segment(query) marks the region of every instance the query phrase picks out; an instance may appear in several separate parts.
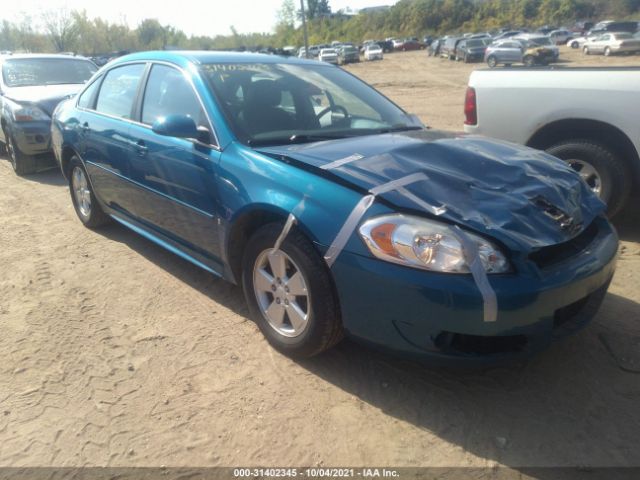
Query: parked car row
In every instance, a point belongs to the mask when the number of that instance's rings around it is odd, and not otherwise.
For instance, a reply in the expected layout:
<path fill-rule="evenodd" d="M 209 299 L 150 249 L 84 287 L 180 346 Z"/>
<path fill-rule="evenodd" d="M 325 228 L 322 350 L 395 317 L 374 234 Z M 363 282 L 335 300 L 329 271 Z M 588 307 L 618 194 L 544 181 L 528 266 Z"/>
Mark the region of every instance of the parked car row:
<path fill-rule="evenodd" d="M 459 362 L 498 361 L 528 356 L 587 324 L 601 304 L 616 266 L 617 235 L 604 215 L 605 206 L 569 166 L 546 153 L 482 137 L 466 137 L 430 129 L 368 85 L 339 68 L 319 62 L 270 55 L 211 52 L 144 52 L 115 59 L 97 72 L 88 65 L 63 65 L 77 76 L 34 75 L 33 65 L 3 60 L 3 78 L 9 78 L 9 109 L 15 122 L 43 121 L 50 126 L 52 150 L 69 187 L 71 203 L 81 224 L 95 230 L 113 220 L 207 271 L 242 286 L 251 316 L 269 342 L 280 351 L 296 358 L 317 355 L 347 336 L 415 358 Z M 35 79 L 48 83 L 69 82 L 78 93 L 54 106 L 58 100 L 19 103 Z"/>

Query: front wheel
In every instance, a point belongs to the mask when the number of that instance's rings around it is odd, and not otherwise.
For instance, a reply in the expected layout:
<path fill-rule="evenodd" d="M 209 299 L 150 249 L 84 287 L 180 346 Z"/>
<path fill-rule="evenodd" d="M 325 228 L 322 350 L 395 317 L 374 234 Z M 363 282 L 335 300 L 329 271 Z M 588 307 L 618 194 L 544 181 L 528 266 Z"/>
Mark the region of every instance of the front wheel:
<path fill-rule="evenodd" d="M 23 176 L 28 174 L 35 173 L 37 169 L 36 158 L 31 155 L 27 155 L 21 152 L 12 135 L 5 132 L 6 144 L 6 149 L 14 171 L 19 176 Z"/>
<path fill-rule="evenodd" d="M 86 227 L 94 229 L 110 222 L 110 217 L 104 213 L 95 196 L 87 172 L 79 158 L 75 156 L 71 158 L 68 171 L 69 173 L 68 178 L 71 196 L 74 208 L 78 217 Z"/>
<path fill-rule="evenodd" d="M 487 63 L 489 67 L 490 68 L 494 69 L 497 65 L 497 61 L 496 57 L 492 56 L 491 56 L 487 59 Z"/>
<path fill-rule="evenodd" d="M 579 46 L 579 42 L 575 41 L 570 44 L 570 45 L 572 49 L 578 49 L 580 45 Z"/>
<path fill-rule="evenodd" d="M 563 160 L 576 170 L 592 192 L 607 204 L 607 213 L 612 216 L 619 212 L 624 205 L 631 191 L 631 174 L 627 166 L 614 151 L 602 144 L 585 139 L 574 139 L 559 143 L 547 149 L 547 152 Z"/>
<path fill-rule="evenodd" d="M 310 357 L 330 348 L 342 338 L 343 332 L 337 299 L 328 268 L 309 240 L 295 228 L 290 231 L 278 250 L 272 249 L 283 228 L 282 224 L 273 223 L 260 228 L 249 240 L 243 259 L 242 270 L 242 285 L 251 316 L 271 345 L 282 353 L 294 357 Z"/>
<path fill-rule="evenodd" d="M 524 57 L 523 62 L 525 66 L 529 68 L 534 66 L 536 62 L 534 57 L 532 55 L 528 55 Z"/>

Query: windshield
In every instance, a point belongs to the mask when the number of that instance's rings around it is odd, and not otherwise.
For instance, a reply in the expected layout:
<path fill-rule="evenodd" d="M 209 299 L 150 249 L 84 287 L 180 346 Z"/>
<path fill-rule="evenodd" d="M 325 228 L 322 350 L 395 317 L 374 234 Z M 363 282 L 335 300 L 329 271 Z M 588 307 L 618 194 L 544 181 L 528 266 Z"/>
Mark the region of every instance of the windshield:
<path fill-rule="evenodd" d="M 200 67 L 203 74 L 217 98 L 232 129 L 240 141 L 253 146 L 308 142 L 326 139 L 331 139 L 401 130 L 421 128 L 421 124 L 366 84 L 341 69 L 319 65 L 241 63 L 237 64 L 206 64 Z"/>
<path fill-rule="evenodd" d="M 470 40 L 466 41 L 466 45 L 469 49 L 470 48 L 482 47 L 486 44 L 480 39 L 473 39 L 475 40 Z"/>
<path fill-rule="evenodd" d="M 94 64 L 86 60 L 77 59 L 45 58 L 22 58 L 6 60 L 2 67 L 2 73 L 4 84 L 9 87 L 35 86 L 65 84 L 83 84 L 98 70 Z"/>
<path fill-rule="evenodd" d="M 532 38 L 528 39 L 528 43 L 534 46 L 548 46 L 553 45 L 549 37 L 538 37 L 536 38 Z"/>

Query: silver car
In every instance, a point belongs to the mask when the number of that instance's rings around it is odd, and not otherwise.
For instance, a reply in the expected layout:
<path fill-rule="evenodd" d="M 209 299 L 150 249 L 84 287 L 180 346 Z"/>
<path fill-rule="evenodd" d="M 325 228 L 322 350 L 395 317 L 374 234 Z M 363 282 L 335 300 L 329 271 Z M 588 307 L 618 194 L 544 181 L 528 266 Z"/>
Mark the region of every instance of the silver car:
<path fill-rule="evenodd" d="M 640 39 L 635 38 L 631 33 L 620 32 L 614 33 L 607 33 L 594 38 L 586 42 L 583 47 L 583 52 L 587 55 L 600 53 L 609 56 L 618 53 L 635 53 L 640 52 Z"/>

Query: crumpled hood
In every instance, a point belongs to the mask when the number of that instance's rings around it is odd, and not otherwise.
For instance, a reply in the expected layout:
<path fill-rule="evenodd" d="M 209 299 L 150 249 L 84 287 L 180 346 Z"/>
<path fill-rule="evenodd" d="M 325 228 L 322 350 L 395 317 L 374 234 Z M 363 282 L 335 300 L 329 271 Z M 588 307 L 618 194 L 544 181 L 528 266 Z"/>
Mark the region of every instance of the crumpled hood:
<path fill-rule="evenodd" d="M 29 86 L 8 88 L 5 93 L 5 97 L 17 103 L 24 105 L 31 105 L 38 106 L 50 116 L 59 102 L 76 94 L 83 88 L 84 84 L 63 84 L 61 85 Z"/>
<path fill-rule="evenodd" d="M 563 162 L 545 153 L 514 144 L 476 136 L 466 136 L 430 130 L 423 130 L 307 144 L 259 148 L 262 152 L 274 157 L 305 164 L 323 175 L 335 175 L 357 188 L 366 190 L 417 172 L 425 173 L 429 179 L 406 186 L 407 190 L 436 209 L 445 210 L 438 216 L 499 240 L 511 249 L 527 253 L 545 246 L 566 242 L 577 235 L 605 210 L 605 206 L 588 188 L 575 172 Z M 381 195 L 385 201 L 400 209 L 426 212 L 410 198 L 395 190 Z M 355 155 L 364 157 L 330 170 L 321 170 L 321 166 Z"/>

